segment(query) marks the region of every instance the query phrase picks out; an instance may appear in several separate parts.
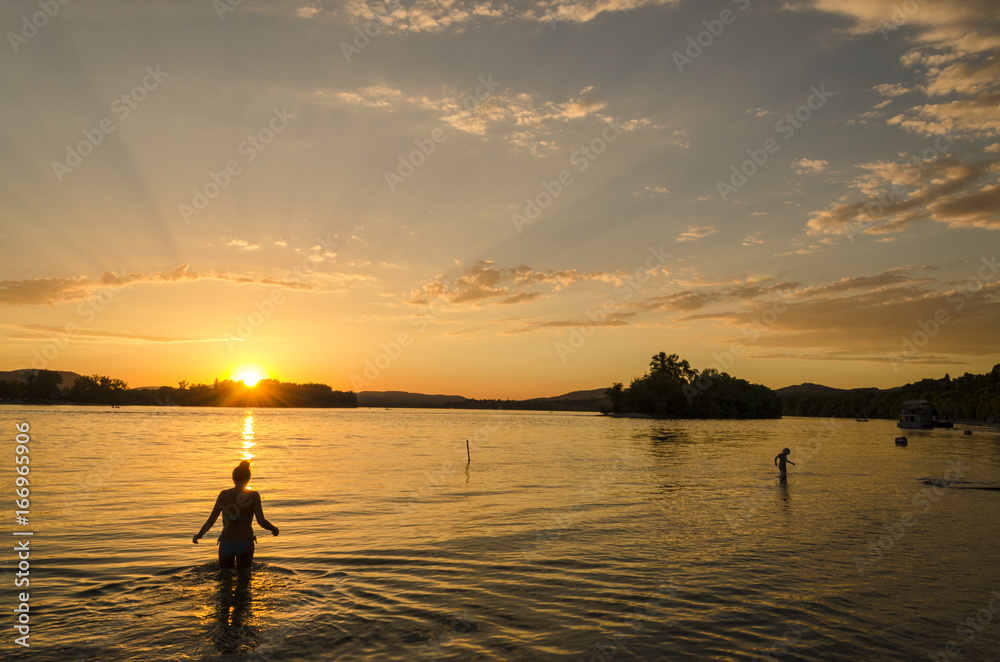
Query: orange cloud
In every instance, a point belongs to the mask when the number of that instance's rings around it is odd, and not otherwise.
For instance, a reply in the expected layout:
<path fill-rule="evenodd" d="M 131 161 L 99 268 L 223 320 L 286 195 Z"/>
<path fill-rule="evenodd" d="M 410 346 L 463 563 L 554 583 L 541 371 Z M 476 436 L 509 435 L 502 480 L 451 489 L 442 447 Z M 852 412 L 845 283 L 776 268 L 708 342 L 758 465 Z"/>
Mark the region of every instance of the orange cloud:
<path fill-rule="evenodd" d="M 152 274 L 104 272 L 96 281 L 82 276 L 66 278 L 62 277 L 28 279 L 17 281 L 0 281 L 0 304 L 17 305 L 51 305 L 90 298 L 101 290 L 124 287 L 136 283 L 161 283 L 213 279 L 242 284 L 270 285 L 298 289 L 314 289 L 313 285 L 290 279 L 265 278 L 218 272 L 195 273 L 189 270 L 189 265 L 185 263 L 168 272 L 157 272 Z"/>

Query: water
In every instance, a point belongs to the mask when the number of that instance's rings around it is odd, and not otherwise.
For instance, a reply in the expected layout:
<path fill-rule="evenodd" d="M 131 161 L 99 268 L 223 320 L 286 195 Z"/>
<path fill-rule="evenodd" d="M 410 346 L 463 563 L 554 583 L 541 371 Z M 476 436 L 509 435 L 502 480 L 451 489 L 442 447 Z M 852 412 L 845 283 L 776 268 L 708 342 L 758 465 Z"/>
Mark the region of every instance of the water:
<path fill-rule="evenodd" d="M 34 407 L 0 407 L 6 449 L 1 481 L 13 501 L 14 423 L 31 424 L 31 586 L 31 649 L 16 647 L 8 615 L 0 657 L 40 660 L 734 660 L 939 659 L 996 660 L 1000 649 L 1000 589 L 998 492 L 967 488 L 1000 482 L 1000 435 L 996 430 L 907 432 L 911 445 L 896 448 L 894 423 L 793 418 L 774 421 L 653 421 L 541 412 Z M 251 458 L 266 517 L 282 529 L 279 538 L 260 530 L 255 567 L 249 581 L 218 571 L 215 542 L 221 522 L 196 546 L 191 542 L 235 464 Z M 792 448 L 788 482 L 779 482 L 772 458 L 785 446 Z M 15 606 L 10 547 L 5 554 L 4 610 Z M 949 641 L 961 646 L 961 658 L 945 654 Z"/>

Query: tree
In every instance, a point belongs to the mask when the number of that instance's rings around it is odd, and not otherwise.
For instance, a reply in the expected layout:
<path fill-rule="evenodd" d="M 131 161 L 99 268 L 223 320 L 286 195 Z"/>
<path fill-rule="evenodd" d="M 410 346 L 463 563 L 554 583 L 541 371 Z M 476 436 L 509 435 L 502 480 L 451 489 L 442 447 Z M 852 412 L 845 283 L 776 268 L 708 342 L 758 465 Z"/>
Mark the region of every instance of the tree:
<path fill-rule="evenodd" d="M 653 356 L 650 362 L 650 375 L 680 379 L 686 382 L 690 382 L 698 376 L 698 371 L 691 368 L 690 363 L 686 360 L 681 360 L 677 354 L 672 354 L 668 355 L 662 351 Z"/>
<path fill-rule="evenodd" d="M 637 378 L 625 389 L 618 382 L 605 392 L 611 402 L 609 413 L 635 412 L 664 417 L 724 418 L 772 418 L 782 416 L 781 399 L 765 386 L 752 384 L 709 368 L 700 374 L 677 355 L 661 352 L 651 358 L 649 373 Z"/>
<path fill-rule="evenodd" d="M 47 370 L 37 370 L 22 374 L 22 393 L 24 398 L 31 400 L 50 400 L 60 397 L 62 378 L 58 372 Z"/>
<path fill-rule="evenodd" d="M 69 393 L 70 400 L 77 403 L 98 404 L 120 404 L 124 402 L 128 386 L 123 380 L 95 374 L 91 376 L 81 376 L 76 379 Z"/>

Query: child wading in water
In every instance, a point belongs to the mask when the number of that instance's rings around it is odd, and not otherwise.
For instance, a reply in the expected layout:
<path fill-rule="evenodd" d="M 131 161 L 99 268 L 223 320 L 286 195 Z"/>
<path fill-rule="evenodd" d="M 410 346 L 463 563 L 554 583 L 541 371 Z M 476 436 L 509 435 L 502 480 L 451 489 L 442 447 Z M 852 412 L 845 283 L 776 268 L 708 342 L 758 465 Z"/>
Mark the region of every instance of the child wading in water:
<path fill-rule="evenodd" d="M 796 464 L 789 460 L 787 456 L 790 454 L 790 449 L 786 448 L 774 458 L 774 463 L 779 466 L 779 471 L 782 476 L 786 475 L 786 462 L 794 466 Z"/>

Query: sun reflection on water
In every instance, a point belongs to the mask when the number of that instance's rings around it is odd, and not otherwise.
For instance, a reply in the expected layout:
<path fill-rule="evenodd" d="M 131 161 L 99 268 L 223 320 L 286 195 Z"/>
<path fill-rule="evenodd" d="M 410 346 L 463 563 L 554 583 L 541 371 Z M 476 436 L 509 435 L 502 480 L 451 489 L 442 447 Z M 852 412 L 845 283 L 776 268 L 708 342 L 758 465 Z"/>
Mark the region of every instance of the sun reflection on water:
<path fill-rule="evenodd" d="M 243 444 L 242 448 L 243 452 L 243 459 L 250 460 L 255 456 L 250 451 L 251 448 L 256 445 L 254 430 L 254 424 L 255 422 L 252 411 L 247 411 L 243 421 Z"/>

